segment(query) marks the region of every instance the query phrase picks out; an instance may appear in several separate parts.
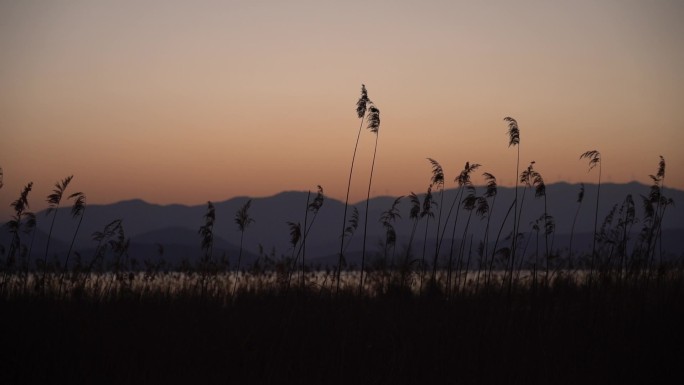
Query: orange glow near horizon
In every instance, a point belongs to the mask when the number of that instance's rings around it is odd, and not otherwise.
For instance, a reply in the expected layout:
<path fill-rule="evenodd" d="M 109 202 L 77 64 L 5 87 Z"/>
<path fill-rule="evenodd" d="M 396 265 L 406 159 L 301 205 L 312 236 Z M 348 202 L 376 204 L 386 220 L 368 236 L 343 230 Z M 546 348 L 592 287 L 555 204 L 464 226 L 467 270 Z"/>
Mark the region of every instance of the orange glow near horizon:
<path fill-rule="evenodd" d="M 4 186 L 0 191 L 0 216 L 9 216 L 9 205 L 28 181 L 34 182 L 30 209 L 40 210 L 54 183 L 71 174 L 75 176 L 68 192 L 84 191 L 90 203 L 108 203 L 137 197 L 153 203 L 201 204 L 241 196 L 269 196 L 285 190 L 314 190 L 319 183 L 329 196 L 343 200 L 359 122 L 354 109 L 362 82 L 382 113 L 372 196 L 424 193 L 430 178 L 429 156 L 443 164 L 449 188 L 466 161 L 479 163 L 505 186 L 514 184 L 516 150 L 509 147 L 504 116 L 517 118 L 521 132 L 521 169 L 533 160 L 547 182 L 594 183 L 597 176 L 578 155 L 596 148 L 603 156 L 603 182 L 649 182 L 662 154 L 668 163 L 665 186 L 684 190 L 684 116 L 680 112 L 684 94 L 684 51 L 682 43 L 684 6 L 672 1 L 579 2 L 551 4 L 530 1 L 479 4 L 470 2 L 350 2 L 325 4 L 315 1 L 276 2 L 150 2 L 97 3 L 78 1 L 48 3 L 6 2 L 0 3 L 0 135 L 0 165 L 4 172 Z M 365 199 L 375 136 L 364 128 L 356 160 L 350 200 L 354 203 Z"/>

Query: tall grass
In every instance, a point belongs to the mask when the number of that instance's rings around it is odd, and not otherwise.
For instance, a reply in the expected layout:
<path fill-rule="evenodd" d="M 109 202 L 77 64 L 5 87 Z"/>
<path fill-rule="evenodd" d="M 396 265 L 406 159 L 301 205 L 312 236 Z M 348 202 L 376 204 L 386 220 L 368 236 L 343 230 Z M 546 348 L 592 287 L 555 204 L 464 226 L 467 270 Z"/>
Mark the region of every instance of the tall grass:
<path fill-rule="evenodd" d="M 340 243 L 340 252 L 338 258 L 336 286 L 337 291 L 339 291 L 340 285 L 340 277 L 343 260 L 344 260 L 345 236 L 347 228 L 347 213 L 351 183 L 356 155 L 365 117 L 368 107 L 371 102 L 368 96 L 365 85 L 362 84 L 361 95 L 357 101 L 356 106 L 356 112 L 360 122 L 351 163 L 345 200 Z"/>
<path fill-rule="evenodd" d="M 601 176 L 602 169 L 601 156 L 600 152 L 596 150 L 590 150 L 580 155 L 580 159 L 586 158 L 589 162 L 589 171 L 590 171 L 597 166 L 599 170 L 598 175 L 597 194 L 596 203 L 594 223 L 594 233 L 592 243 L 592 247 L 590 271 L 589 279 L 591 279 L 593 275 L 594 267 L 596 256 L 596 241 L 598 233 L 597 234 L 598 215 L 600 198 Z"/>
<path fill-rule="evenodd" d="M 249 215 L 249 209 L 251 205 L 252 200 L 248 199 L 236 212 L 234 220 L 238 227 L 238 231 L 240 231 L 240 245 L 237 265 L 236 270 L 235 281 L 233 293 L 235 292 L 240 275 L 240 270 L 241 262 L 243 251 L 243 247 L 244 235 L 247 228 L 256 221 Z"/>
<path fill-rule="evenodd" d="M 367 126 L 370 131 L 375 134 L 375 142 L 373 155 L 370 173 L 367 193 L 366 206 L 364 221 L 364 230 L 362 246 L 361 272 L 359 280 L 359 291 L 362 291 L 363 287 L 363 279 L 365 263 L 366 251 L 367 228 L 368 220 L 370 198 L 373 176 L 378 144 L 380 120 L 380 110 L 371 102 L 368 109 L 368 124 Z"/>
<path fill-rule="evenodd" d="M 442 166 L 435 160 L 431 158 L 427 158 L 430 163 L 432 168 L 431 185 L 436 188 L 440 195 L 439 210 L 437 218 L 435 253 L 432 265 L 433 269 L 431 277 L 432 281 L 436 279 L 436 275 L 439 253 L 441 244 L 440 233 L 442 212 L 443 210 L 444 186 L 444 172 Z"/>
<path fill-rule="evenodd" d="M 71 214 L 73 219 L 78 217 L 79 219 L 76 229 L 73 236 L 65 259 L 63 271 L 61 277 L 60 275 L 59 294 L 61 295 L 64 277 L 67 271 L 68 271 L 69 261 L 77 235 L 81 226 L 85 212 L 86 206 L 86 197 L 84 193 L 80 192 L 77 192 L 70 195 L 67 199 L 74 199 L 74 203 L 71 210 Z"/>
<path fill-rule="evenodd" d="M 56 218 L 58 210 L 64 193 L 69 184 L 73 178 L 73 174 L 63 179 L 61 182 L 57 182 L 54 187 L 53 192 L 49 194 L 47 198 L 48 208 L 46 212 L 46 216 L 49 216 L 51 212 L 55 211 L 54 212 L 49 230 L 47 239 L 45 252 L 44 263 L 45 273 L 47 270 L 48 254 L 52 232 Z"/>
<path fill-rule="evenodd" d="M 7 225 L 8 228 L 11 235 L 11 241 L 6 262 L 7 270 L 11 269 L 16 261 L 16 253 L 21 254 L 21 233 L 27 223 L 36 223 L 30 220 L 32 216 L 35 220 L 35 215 L 27 210 L 29 209 L 29 205 L 28 196 L 31 191 L 33 186 L 33 182 L 29 182 L 22 190 L 19 197 L 11 203 L 14 213 Z"/>
<path fill-rule="evenodd" d="M 515 207 L 514 210 L 512 244 L 510 254 L 511 267 L 514 263 L 517 250 L 517 242 L 519 230 L 518 228 L 519 224 L 518 217 L 518 181 L 520 158 L 520 132 L 517 121 L 513 118 L 509 116 L 504 118 L 504 121 L 508 123 L 508 131 L 509 143 L 508 147 L 515 146 L 517 151 L 515 182 L 515 194 L 514 203 Z"/>
<path fill-rule="evenodd" d="M 579 190 L 576 202 L 577 202 L 577 208 L 573 220 L 571 227 L 570 237 L 569 244 L 569 249 L 568 258 L 572 258 L 574 232 L 577 220 L 584 197 L 585 189 L 584 184 L 582 183 Z"/>

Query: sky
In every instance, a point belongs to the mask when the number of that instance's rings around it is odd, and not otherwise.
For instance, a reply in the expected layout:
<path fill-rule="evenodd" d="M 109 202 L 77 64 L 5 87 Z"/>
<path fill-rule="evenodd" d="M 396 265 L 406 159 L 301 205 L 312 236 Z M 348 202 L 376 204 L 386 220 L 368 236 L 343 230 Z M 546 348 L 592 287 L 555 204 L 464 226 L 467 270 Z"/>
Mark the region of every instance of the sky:
<path fill-rule="evenodd" d="M 41 210 L 55 182 L 74 174 L 66 194 L 82 190 L 91 204 L 138 198 L 154 203 L 204 204 L 237 196 L 269 196 L 285 190 L 314 190 L 320 183 L 328 196 L 344 200 L 359 123 L 355 108 L 362 83 L 380 112 L 381 121 L 371 195 L 404 195 L 426 191 L 431 174 L 428 156 L 442 163 L 449 188 L 466 161 L 482 164 L 481 170 L 494 174 L 503 186 L 515 183 L 517 149 L 509 146 L 505 116 L 512 116 L 520 123 L 520 168 L 532 161 L 547 182 L 593 183 L 599 175 L 579 155 L 591 149 L 602 153 L 602 182 L 650 182 L 648 175 L 656 173 L 660 154 L 667 162 L 665 186 L 684 189 L 684 115 L 681 110 L 684 99 L 684 4 L 680 1 L 452 1 L 92 1 L 0 1 L 0 165 L 4 173 L 4 186 L 0 191 L 0 216 L 9 217 L 10 204 L 30 180 L 35 184 L 29 198 L 32 210 Z M 376 134 L 362 129 L 350 192 L 350 202 L 365 200 Z M 484 183 L 478 172 L 472 182 Z"/>

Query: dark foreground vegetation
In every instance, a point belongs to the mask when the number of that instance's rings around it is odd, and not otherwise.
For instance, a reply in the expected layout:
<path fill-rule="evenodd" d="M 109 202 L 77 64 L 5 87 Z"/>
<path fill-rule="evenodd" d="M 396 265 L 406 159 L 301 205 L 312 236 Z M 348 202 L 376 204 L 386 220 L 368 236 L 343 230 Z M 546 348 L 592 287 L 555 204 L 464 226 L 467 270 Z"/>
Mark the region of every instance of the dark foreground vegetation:
<path fill-rule="evenodd" d="M 441 285 L 428 283 L 421 295 L 398 283 L 398 275 L 368 272 L 368 282 L 384 288 L 369 296 L 369 291 L 359 292 L 353 282 L 336 293 L 320 285 L 326 277 L 311 275 L 295 286 L 273 277 L 242 276 L 234 294 L 230 275 L 187 274 L 162 274 L 153 278 L 142 274 L 89 276 L 87 286 L 79 286 L 78 279 L 63 285 L 60 293 L 56 278 L 43 292 L 32 287 L 24 290 L 20 279 L 10 280 L 0 301 L 2 338 L 0 382 L 5 384 L 36 383 L 354 383 L 392 384 L 438 383 L 660 383 L 681 377 L 684 354 L 684 271 L 678 266 L 664 270 L 619 277 L 605 274 L 577 279 L 578 275 L 556 274 L 551 282 L 515 280 L 510 289 L 495 278 L 475 290 L 473 280 L 449 295 Z"/>

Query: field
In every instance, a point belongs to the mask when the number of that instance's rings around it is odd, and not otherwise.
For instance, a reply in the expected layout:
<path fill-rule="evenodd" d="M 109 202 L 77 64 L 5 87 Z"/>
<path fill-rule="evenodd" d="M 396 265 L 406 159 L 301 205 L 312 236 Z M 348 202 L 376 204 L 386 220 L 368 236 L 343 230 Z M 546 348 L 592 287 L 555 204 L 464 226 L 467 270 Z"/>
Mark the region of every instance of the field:
<path fill-rule="evenodd" d="M 420 294 L 396 283 L 399 273 L 369 272 L 369 282 L 387 281 L 381 293 L 358 292 L 355 284 L 343 285 L 339 292 L 321 286 L 321 274 L 308 276 L 303 287 L 276 280 L 276 276 L 242 276 L 236 294 L 232 295 L 231 274 L 163 273 L 153 276 L 143 274 L 90 274 L 87 285 L 80 287 L 84 276 L 73 277 L 59 291 L 59 276 L 48 277 L 45 292 L 30 287 L 40 281 L 40 275 L 29 277 L 26 291 L 20 278 L 11 280 L 2 298 L 3 361 L 2 383 L 340 383 L 580 383 L 662 383 L 681 375 L 681 360 L 684 356 L 684 336 L 681 326 L 684 321 L 684 269 L 674 268 L 617 279 L 603 274 L 589 284 L 586 276 L 579 281 L 568 275 L 556 275 L 553 281 L 534 286 L 517 280 L 509 290 L 496 279 L 474 290 L 472 279 L 458 292 L 447 294 L 442 286 L 429 286 Z"/>

